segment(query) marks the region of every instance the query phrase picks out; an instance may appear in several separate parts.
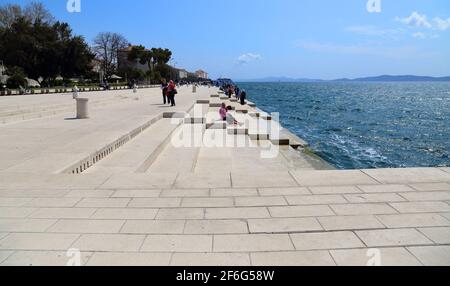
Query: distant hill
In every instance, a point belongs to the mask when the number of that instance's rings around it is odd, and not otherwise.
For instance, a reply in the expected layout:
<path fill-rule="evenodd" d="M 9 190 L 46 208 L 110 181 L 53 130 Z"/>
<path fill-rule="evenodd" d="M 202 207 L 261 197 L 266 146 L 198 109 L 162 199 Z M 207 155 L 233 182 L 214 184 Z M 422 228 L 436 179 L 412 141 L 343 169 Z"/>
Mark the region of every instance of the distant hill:
<path fill-rule="evenodd" d="M 450 77 L 437 77 L 425 76 L 403 75 L 394 76 L 392 75 L 380 75 L 382 76 L 369 77 L 365 77 L 352 79 L 344 78 L 333 80 L 310 79 L 304 78 L 298 78 L 298 79 L 286 77 L 269 77 L 258 79 L 250 79 L 234 80 L 237 82 L 262 82 L 275 83 L 279 82 L 283 83 L 308 82 L 334 82 L 338 81 L 343 82 L 450 82 Z"/>
<path fill-rule="evenodd" d="M 415 82 L 425 82 L 429 81 L 434 82 L 445 82 L 450 81 L 450 77 L 435 77 L 425 76 L 403 75 L 395 76 L 389 75 L 384 75 L 380 76 L 372 77 L 367 77 L 352 79 L 346 79 L 348 78 L 333 80 L 336 81 L 341 81 L 364 82 L 408 82 L 406 81 Z"/>
<path fill-rule="evenodd" d="M 249 79 L 235 80 L 238 82 L 267 82 L 271 83 L 282 82 L 286 83 L 293 82 L 322 82 L 323 80 L 316 79 L 312 79 L 300 78 L 298 79 L 286 77 L 265 77 L 267 78 L 255 79 Z"/>

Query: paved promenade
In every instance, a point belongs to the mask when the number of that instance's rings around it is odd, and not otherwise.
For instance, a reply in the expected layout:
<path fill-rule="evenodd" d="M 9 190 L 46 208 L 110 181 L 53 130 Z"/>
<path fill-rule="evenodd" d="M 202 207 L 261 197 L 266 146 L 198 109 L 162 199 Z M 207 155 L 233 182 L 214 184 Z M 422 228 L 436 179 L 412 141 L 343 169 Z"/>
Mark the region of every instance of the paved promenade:
<path fill-rule="evenodd" d="M 450 168 L 355 170 L 330 170 L 330 166 L 304 152 L 301 140 L 285 135 L 276 138 L 251 125 L 238 128 L 216 126 L 217 104 L 223 102 L 235 106 L 235 116 L 239 120 L 251 122 L 255 117 L 264 124 L 270 124 L 268 116 L 250 106 L 242 107 L 219 96 L 216 89 L 201 88 L 193 95 L 188 88 L 181 88 L 176 109 L 160 105 L 162 99 L 158 89 L 141 89 L 136 96 L 130 91 L 92 93 L 91 119 L 73 120 L 74 112 L 58 107 L 75 105 L 67 94 L 60 97 L 35 96 L 29 104 L 26 97 L 0 98 L 0 110 L 11 110 L 13 105 L 23 107 L 13 115 L 4 113 L 0 118 L 0 265 L 65 265 L 72 261 L 73 253 L 80 251 L 81 265 L 386 265 L 450 265 Z M 210 147 L 205 140 L 192 146 L 177 146 L 174 137 L 197 133 L 208 139 L 231 141 L 232 145 Z M 53 114 L 43 112 L 47 100 L 51 101 Z M 184 116 L 167 117 L 172 112 L 187 112 L 190 116 Z M 275 147 L 276 154 L 267 158 L 261 155 Z M 24 114 L 35 114 L 30 119 L 24 118 Z M 79 173 L 72 173 L 79 164 Z"/>

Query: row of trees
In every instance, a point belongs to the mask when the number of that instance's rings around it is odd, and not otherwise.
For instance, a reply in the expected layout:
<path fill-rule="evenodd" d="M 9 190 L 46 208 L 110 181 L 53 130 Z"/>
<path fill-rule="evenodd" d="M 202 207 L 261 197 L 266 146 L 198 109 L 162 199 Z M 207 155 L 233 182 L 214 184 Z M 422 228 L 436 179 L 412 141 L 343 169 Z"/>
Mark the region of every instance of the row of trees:
<path fill-rule="evenodd" d="M 91 63 L 95 56 L 82 36 L 74 36 L 71 29 L 67 23 L 63 23 L 56 21 L 41 3 L 33 2 L 23 9 L 18 5 L 12 5 L 10 4 L 0 7 L 0 58 L 7 67 L 10 76 L 17 79 L 21 74 L 26 74 L 29 78 L 37 80 L 40 79 L 44 85 L 50 85 L 59 75 L 65 78 L 89 76 L 92 70 Z"/>
<path fill-rule="evenodd" d="M 169 49 L 156 48 L 146 49 L 144 46 L 140 45 L 132 47 L 131 51 L 128 55 L 128 60 L 131 62 L 138 62 L 142 65 L 148 65 L 148 72 L 145 74 L 141 74 L 138 76 L 142 77 L 144 76 L 150 78 L 152 81 L 157 82 L 163 81 L 172 77 L 172 68 L 168 64 L 172 57 L 172 53 Z"/>
<path fill-rule="evenodd" d="M 134 46 L 128 56 L 128 61 L 148 65 L 148 71 L 144 72 L 132 65 L 124 65 L 119 68 L 119 52 L 129 46 L 127 39 L 120 34 L 108 32 L 98 34 L 93 40 L 93 47 L 89 46 L 83 37 L 74 35 L 69 25 L 56 20 L 41 2 L 33 2 L 22 8 L 20 5 L 12 4 L 0 5 L 0 59 L 7 68 L 10 79 L 7 85 L 11 87 L 26 86 L 24 76 L 38 81 L 44 86 L 55 85 L 59 76 L 65 79 L 76 78 L 93 82 L 99 80 L 99 73 L 94 68 L 95 63 L 99 63 L 101 72 L 107 80 L 113 73 L 129 80 L 137 80 L 148 79 L 154 81 L 159 81 L 165 78 L 170 78 L 173 71 L 168 64 L 173 53 L 167 49 L 155 48 L 147 49 L 143 46 Z"/>

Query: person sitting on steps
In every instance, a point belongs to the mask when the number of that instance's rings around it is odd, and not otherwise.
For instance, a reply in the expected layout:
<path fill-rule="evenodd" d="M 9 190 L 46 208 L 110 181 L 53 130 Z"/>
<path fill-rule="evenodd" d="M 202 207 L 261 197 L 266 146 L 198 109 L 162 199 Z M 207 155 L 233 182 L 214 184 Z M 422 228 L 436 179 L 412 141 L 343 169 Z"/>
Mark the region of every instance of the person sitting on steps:
<path fill-rule="evenodd" d="M 219 111 L 220 116 L 222 120 L 222 121 L 226 121 L 227 119 L 227 107 L 225 103 L 222 103 L 222 105 Z"/>
<path fill-rule="evenodd" d="M 232 111 L 232 107 L 230 106 L 227 107 L 226 120 L 227 124 L 232 125 L 239 125 L 239 126 L 243 125 L 243 124 L 237 121 L 231 113 L 230 111 Z"/>

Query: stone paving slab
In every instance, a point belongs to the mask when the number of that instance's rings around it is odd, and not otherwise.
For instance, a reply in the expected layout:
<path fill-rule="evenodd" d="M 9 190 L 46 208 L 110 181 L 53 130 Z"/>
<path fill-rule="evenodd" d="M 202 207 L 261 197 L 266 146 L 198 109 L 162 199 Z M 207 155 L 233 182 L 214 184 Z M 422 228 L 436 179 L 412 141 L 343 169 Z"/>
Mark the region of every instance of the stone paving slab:
<path fill-rule="evenodd" d="M 248 219 L 248 226 L 251 233 L 291 233 L 298 232 L 319 231 L 323 230 L 322 226 L 319 223 L 316 218 L 289 218 L 285 219 Z"/>
<path fill-rule="evenodd" d="M 450 244 L 450 227 L 438 227 L 436 228 L 420 228 L 419 231 L 434 242 L 438 244 Z"/>
<path fill-rule="evenodd" d="M 341 186 L 364 185 L 379 184 L 379 182 L 374 179 L 366 174 L 358 170 L 343 170 L 339 171 L 290 171 L 293 176 L 301 186 Z"/>
<path fill-rule="evenodd" d="M 329 206 L 323 205 L 319 205 L 315 206 L 300 206 L 278 207 L 269 207 L 269 210 L 272 216 L 280 218 L 286 217 L 290 218 L 295 217 L 307 217 L 330 216 L 334 216 L 335 214 Z"/>
<path fill-rule="evenodd" d="M 1 266 L 3 261 L 4 261 L 13 254 L 13 251 L 0 251 L 0 264 Z"/>
<path fill-rule="evenodd" d="M 91 220 L 60 220 L 46 231 L 53 233 L 88 233 L 90 234 L 97 233 L 101 234 L 106 233 L 118 233 L 126 221 L 121 220 Z"/>
<path fill-rule="evenodd" d="M 396 193 L 403 192 L 401 193 L 408 192 L 414 192 L 415 190 L 409 186 L 405 185 L 392 184 L 389 184 L 385 185 L 361 185 L 357 187 L 362 190 L 365 193 L 371 194 L 374 193 Z"/>
<path fill-rule="evenodd" d="M 254 207 L 250 208 L 207 208 L 205 211 L 205 219 L 238 219 L 243 218 L 241 219 L 256 218 L 270 218 L 270 215 L 268 209 L 264 207 Z"/>
<path fill-rule="evenodd" d="M 251 260 L 253 266 L 334 266 L 336 265 L 328 251 L 300 251 L 298 252 L 271 252 L 255 253 L 251 253 Z"/>
<path fill-rule="evenodd" d="M 127 208 L 101 208 L 96 210 L 94 214 L 90 216 L 91 219 L 95 219 L 99 220 L 103 219 L 116 220 L 145 220 L 154 219 L 158 213 L 158 209 L 149 209 Z M 80 209 L 83 210 L 85 209 Z"/>
<path fill-rule="evenodd" d="M 27 217 L 38 210 L 37 208 L 27 208 L 7 207 L 0 207 L 0 218 L 25 218 Z"/>
<path fill-rule="evenodd" d="M 331 205 L 332 210 L 338 215 L 366 215 L 387 214 L 394 214 L 398 212 L 386 203 L 379 203 L 377 204 L 347 204 Z"/>
<path fill-rule="evenodd" d="M 367 229 L 380 229 L 386 227 L 374 216 L 331 216 L 329 217 L 319 217 L 318 219 L 320 223 L 324 228 L 324 229 L 328 231 L 347 230 L 351 230 L 360 229 L 358 230 Z"/>
<path fill-rule="evenodd" d="M 96 208 L 41 208 L 29 215 L 30 218 L 41 219 L 89 219 L 96 212 Z"/>
<path fill-rule="evenodd" d="M 299 250 L 319 250 L 338 249 L 361 248 L 366 246 L 353 232 L 323 232 L 321 233 L 315 233 L 293 234 L 290 235 L 296 249 Z"/>
<path fill-rule="evenodd" d="M 450 191 L 450 184 L 448 183 L 421 183 L 419 184 L 410 184 L 411 187 L 418 191 Z"/>
<path fill-rule="evenodd" d="M 343 196 L 339 195 L 305 195 L 303 196 L 286 196 L 286 199 L 290 206 L 291 205 L 314 205 L 335 204 L 344 204 L 348 202 Z"/>
<path fill-rule="evenodd" d="M 141 246 L 145 239 L 145 235 L 118 234 L 84 234 L 70 247 L 83 251 L 106 252 L 136 252 L 140 250 Z"/>
<path fill-rule="evenodd" d="M 249 233 L 248 227 L 246 222 L 242 220 L 191 220 L 187 221 L 184 229 L 184 234 L 244 234 Z"/>
<path fill-rule="evenodd" d="M 368 203 L 397 202 L 404 202 L 407 200 L 398 194 L 392 193 L 381 193 L 379 194 L 365 194 L 349 195 L 345 195 L 345 198 L 348 202 L 353 203 Z"/>
<path fill-rule="evenodd" d="M 450 191 L 444 191 L 442 192 L 424 192 L 404 193 L 400 193 L 400 195 L 410 201 L 445 201 L 450 200 Z"/>
<path fill-rule="evenodd" d="M 430 266 L 449 266 L 450 260 L 450 246 L 423 246 L 421 247 L 409 247 L 408 250 L 421 261 L 423 265 Z"/>
<path fill-rule="evenodd" d="M 288 196 L 307 195 L 311 195 L 311 193 L 307 188 L 301 187 L 298 187 L 294 188 L 259 188 L 258 191 L 261 196 L 272 196 L 281 195 Z"/>
<path fill-rule="evenodd" d="M 337 250 L 331 250 L 330 252 L 334 260 L 338 266 L 422 266 L 421 262 L 405 248 L 381 248 L 377 249 L 380 255 L 380 265 L 375 264 L 375 261 L 372 261 L 373 255 L 370 249 L 359 249 Z"/>
<path fill-rule="evenodd" d="M 213 245 L 213 236 L 209 235 L 149 235 L 145 240 L 140 251 L 147 252 L 203 252 L 211 252 Z"/>
<path fill-rule="evenodd" d="M 446 226 L 450 226 L 450 222 L 443 217 L 438 214 L 400 214 L 396 215 L 380 215 L 376 218 L 389 228 L 395 228 L 416 227 L 433 227 Z"/>
<path fill-rule="evenodd" d="M 187 219 L 203 219 L 205 216 L 205 212 L 203 208 L 180 208 L 166 209 L 162 208 L 164 209 L 159 209 L 157 213 L 156 219 L 164 220 Z"/>
<path fill-rule="evenodd" d="M 67 256 L 67 251 L 16 251 L 7 258 L 0 266 L 67 266 L 70 261 L 71 256 Z M 81 261 L 81 265 L 86 265 L 86 262 L 91 258 L 92 254 L 91 252 L 84 252 L 80 254 Z"/>
<path fill-rule="evenodd" d="M 433 244 L 433 242 L 426 237 L 415 229 L 386 229 L 384 230 L 377 230 L 357 231 L 356 233 L 361 239 L 368 247 L 377 247 L 400 246 L 423 245 Z"/>
<path fill-rule="evenodd" d="M 385 184 L 408 183 L 422 183 L 445 182 L 450 182 L 450 173 L 445 172 L 442 170 L 435 168 L 410 168 L 408 169 L 386 169 L 364 170 L 363 172 L 369 175 L 378 181 Z"/>
<path fill-rule="evenodd" d="M 0 232 L 44 232 L 50 227 L 57 222 L 57 220 L 47 219 L 0 219 Z"/>
<path fill-rule="evenodd" d="M 450 205 L 447 204 L 443 202 L 433 201 L 431 202 L 413 202 L 395 203 L 391 203 L 390 205 L 399 212 L 402 213 L 433 213 L 446 212 L 450 212 Z"/>
<path fill-rule="evenodd" d="M 113 252 L 95 252 L 90 258 L 85 266 L 169 266 L 172 254 L 170 253 L 153 253 Z"/>
<path fill-rule="evenodd" d="M 294 250 L 294 247 L 288 235 L 286 234 L 248 234 L 244 235 L 214 235 L 214 252 L 255 252 L 278 251 Z"/>
<path fill-rule="evenodd" d="M 174 253 L 170 265 L 173 266 L 251 266 L 249 254 L 245 253 Z"/>
<path fill-rule="evenodd" d="M 11 233 L 0 241 L 0 248 L 7 250 L 65 250 L 69 249 L 72 244 L 75 240 L 79 238 L 79 234 L 59 234 L 37 233 Z"/>
<path fill-rule="evenodd" d="M 120 233 L 129 234 L 182 234 L 185 226 L 185 221 L 180 220 L 174 221 L 166 220 L 168 221 L 146 220 L 127 220 L 120 229 Z"/>
<path fill-rule="evenodd" d="M 362 193 L 362 191 L 355 186 L 328 186 L 326 187 L 309 187 L 310 191 L 315 195 L 336 194 L 347 194 Z"/>

